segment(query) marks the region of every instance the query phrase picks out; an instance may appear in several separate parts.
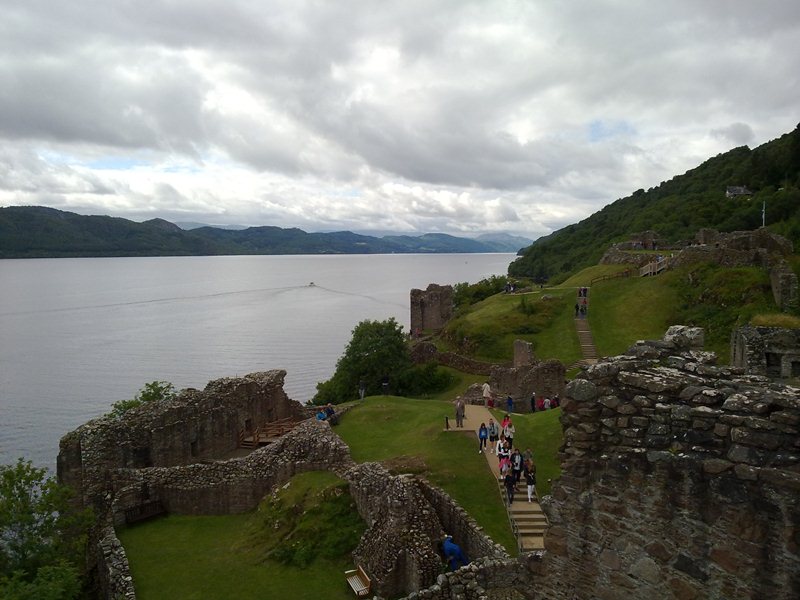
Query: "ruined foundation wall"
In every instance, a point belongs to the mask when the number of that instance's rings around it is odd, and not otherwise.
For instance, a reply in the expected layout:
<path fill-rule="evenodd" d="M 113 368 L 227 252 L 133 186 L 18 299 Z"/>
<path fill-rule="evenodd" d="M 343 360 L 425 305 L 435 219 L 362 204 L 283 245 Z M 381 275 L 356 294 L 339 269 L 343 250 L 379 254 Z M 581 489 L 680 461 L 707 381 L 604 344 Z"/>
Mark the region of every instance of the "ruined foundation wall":
<path fill-rule="evenodd" d="M 314 470 L 328 470 L 341 475 L 353 464 L 348 447 L 331 429 L 329 423 L 307 420 L 289 433 L 270 445 L 255 450 L 245 457 L 206 464 L 196 464 L 174 467 L 158 467 L 142 469 L 120 469 L 113 472 L 112 489 L 114 498 L 113 511 L 115 525 L 122 525 L 125 521 L 125 510 L 149 501 L 160 501 L 168 513 L 178 514 L 217 515 L 241 513 L 254 509 L 263 497 L 278 485 L 283 484 L 297 473 Z"/>
<path fill-rule="evenodd" d="M 90 421 L 62 438 L 57 464 L 59 482 L 73 487 L 84 505 L 93 505 L 98 494 L 103 495 L 107 472 L 121 468 L 166 467 L 200 462 L 205 459 L 228 455 L 237 448 L 239 432 L 249 424 L 253 427 L 284 418 L 306 419 L 306 410 L 298 403 L 289 399 L 283 391 L 285 370 L 249 374 L 240 378 L 225 378 L 211 381 L 203 391 L 190 389 L 182 391 L 174 401 L 149 403 L 129 411 L 119 418 L 108 416 Z"/>
<path fill-rule="evenodd" d="M 542 499 L 550 524 L 545 540 L 545 577 L 536 580 L 543 598 L 698 598 L 797 598 L 800 591 L 800 390 L 714 364 L 715 356 L 695 348 L 696 330 L 672 327 L 663 341 L 637 344 L 626 356 L 608 359 L 589 368 L 567 387 L 562 416 L 565 442 L 562 454 L 562 476 L 553 486 L 553 497 Z"/>
<path fill-rule="evenodd" d="M 384 467 L 377 463 L 365 463 L 353 467 L 345 475 L 357 507 L 369 527 L 353 554 L 355 562 L 363 567 L 373 580 L 374 590 L 383 597 L 392 598 L 427 588 L 435 583 L 442 570 L 443 561 L 437 550 L 437 544 L 442 541 L 445 534 L 451 535 L 471 559 L 486 557 L 495 558 L 507 558 L 506 550 L 494 543 L 457 503 L 447 494 L 420 477 L 409 475 L 390 475 Z"/>
<path fill-rule="evenodd" d="M 530 397 L 534 391 L 538 397 L 545 396 L 552 397 L 557 394 L 562 398 L 565 390 L 565 380 L 566 368 L 559 360 L 547 360 L 534 363 L 530 366 L 516 367 L 506 367 L 496 366 L 492 368 L 490 382 L 492 389 L 498 391 L 502 397 L 498 398 L 500 407 L 505 407 L 504 398 L 509 395 L 514 399 L 514 412 L 530 412 Z"/>

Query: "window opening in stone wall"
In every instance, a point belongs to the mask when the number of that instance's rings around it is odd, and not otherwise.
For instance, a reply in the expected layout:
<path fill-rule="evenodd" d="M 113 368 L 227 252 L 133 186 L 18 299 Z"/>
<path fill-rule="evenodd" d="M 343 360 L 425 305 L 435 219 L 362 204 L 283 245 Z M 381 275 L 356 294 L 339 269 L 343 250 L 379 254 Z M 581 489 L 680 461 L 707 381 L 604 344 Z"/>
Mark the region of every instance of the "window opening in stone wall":
<path fill-rule="evenodd" d="M 800 377 L 800 361 L 792 361 L 791 364 L 791 377 L 796 378 L 796 377 Z"/>
<path fill-rule="evenodd" d="M 190 445 L 191 457 L 196 457 L 198 454 L 198 444 L 197 440 L 190 441 Z"/>
<path fill-rule="evenodd" d="M 768 352 L 765 354 L 766 360 L 766 375 L 769 377 L 781 377 L 781 354 Z"/>

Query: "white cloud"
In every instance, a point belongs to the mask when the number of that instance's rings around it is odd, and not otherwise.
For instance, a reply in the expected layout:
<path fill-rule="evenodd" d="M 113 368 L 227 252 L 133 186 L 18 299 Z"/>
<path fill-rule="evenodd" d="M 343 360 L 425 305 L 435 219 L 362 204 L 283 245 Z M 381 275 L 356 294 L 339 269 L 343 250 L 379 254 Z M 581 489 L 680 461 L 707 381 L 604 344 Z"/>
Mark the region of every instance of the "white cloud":
<path fill-rule="evenodd" d="M 4 18 L 0 23 L 0 204 L 33 204 L 130 217 L 301 227 L 307 230 L 388 229 L 466 233 L 501 230 L 537 236 L 584 217 L 617 198 L 658 183 L 736 145 L 762 143 L 795 127 L 800 86 L 800 56 L 790 50 L 800 35 L 800 5 L 790 0 L 777 0 L 761 6 L 742 0 L 723 3 L 582 1 L 566 3 L 519 3 L 503 1 L 422 1 L 309 3 L 287 0 L 259 3 L 213 0 L 155 1 L 142 5 L 84 0 L 66 3 L 2 1 Z"/>

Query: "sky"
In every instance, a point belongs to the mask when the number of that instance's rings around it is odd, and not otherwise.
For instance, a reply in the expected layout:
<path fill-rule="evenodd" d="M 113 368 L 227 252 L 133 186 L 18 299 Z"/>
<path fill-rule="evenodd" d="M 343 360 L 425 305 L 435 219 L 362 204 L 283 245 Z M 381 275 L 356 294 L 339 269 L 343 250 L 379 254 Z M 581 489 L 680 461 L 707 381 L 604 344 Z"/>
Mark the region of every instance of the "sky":
<path fill-rule="evenodd" d="M 70 0 L 0 0 L 0 206 L 40 205 L 87 214 L 227 225 L 298 227 L 307 231 L 441 232 L 467 236 L 500 231 L 535 238 L 585 218 L 616 199 L 655 186 L 717 154 L 742 145 L 756 146 L 793 130 L 800 120 L 800 4 L 797 0 L 672 0 L 663 3 L 628 0 L 535 1 L 453 0 L 258 0 Z"/>

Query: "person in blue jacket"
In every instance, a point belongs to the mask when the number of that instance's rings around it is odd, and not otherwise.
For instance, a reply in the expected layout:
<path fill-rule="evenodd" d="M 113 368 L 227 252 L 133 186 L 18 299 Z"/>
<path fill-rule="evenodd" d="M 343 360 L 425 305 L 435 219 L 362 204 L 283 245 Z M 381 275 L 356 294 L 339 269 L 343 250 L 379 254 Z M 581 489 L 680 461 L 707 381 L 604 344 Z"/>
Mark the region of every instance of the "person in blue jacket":
<path fill-rule="evenodd" d="M 451 571 L 454 571 L 461 566 L 465 566 L 469 564 L 469 561 L 464 554 L 461 548 L 452 541 L 452 536 L 446 535 L 442 545 L 442 549 Z"/>

